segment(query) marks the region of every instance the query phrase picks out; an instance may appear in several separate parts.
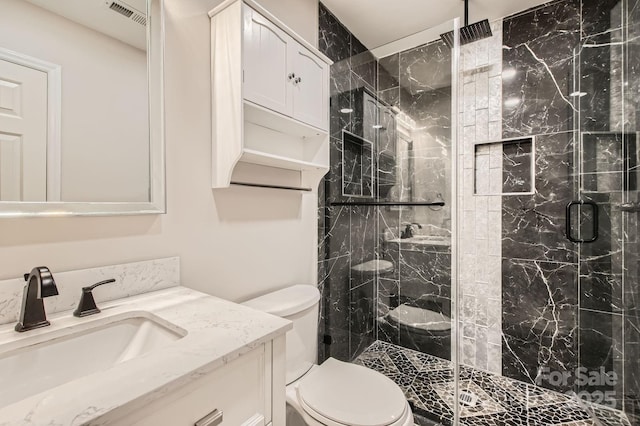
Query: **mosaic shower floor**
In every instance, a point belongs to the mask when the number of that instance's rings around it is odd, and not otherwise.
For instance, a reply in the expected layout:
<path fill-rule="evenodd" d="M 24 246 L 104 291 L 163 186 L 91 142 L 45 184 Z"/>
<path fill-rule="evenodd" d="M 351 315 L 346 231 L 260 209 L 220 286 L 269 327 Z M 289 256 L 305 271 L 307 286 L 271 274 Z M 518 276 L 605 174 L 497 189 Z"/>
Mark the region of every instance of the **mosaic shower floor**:
<path fill-rule="evenodd" d="M 460 390 L 470 392 L 478 398 L 475 407 L 466 407 L 461 410 L 460 425 L 510 425 L 517 426 L 521 425 L 594 426 L 630 426 L 624 414 L 618 411 L 585 404 L 567 396 L 518 381 L 471 368 L 460 366 Z M 453 425 L 454 389 L 453 364 L 449 361 L 381 341 L 376 341 L 363 352 L 354 362 L 385 374 L 402 388 L 414 411 L 418 424 L 431 425 Z M 421 416 L 428 420 L 424 423 L 419 420 Z"/>

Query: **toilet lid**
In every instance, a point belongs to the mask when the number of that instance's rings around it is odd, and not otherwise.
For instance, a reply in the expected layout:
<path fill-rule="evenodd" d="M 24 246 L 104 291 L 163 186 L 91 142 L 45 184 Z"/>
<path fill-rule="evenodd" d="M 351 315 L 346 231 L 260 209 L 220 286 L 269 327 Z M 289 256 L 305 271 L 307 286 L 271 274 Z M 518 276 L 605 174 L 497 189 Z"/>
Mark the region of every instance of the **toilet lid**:
<path fill-rule="evenodd" d="M 343 362 L 330 358 L 321 365 L 314 369 L 301 379 L 298 388 L 299 397 L 305 405 L 322 416 L 341 424 L 355 426 L 386 426 L 398 421 L 404 413 L 406 405 L 406 400 L 401 389 L 391 380 L 380 373 L 358 365 Z"/>

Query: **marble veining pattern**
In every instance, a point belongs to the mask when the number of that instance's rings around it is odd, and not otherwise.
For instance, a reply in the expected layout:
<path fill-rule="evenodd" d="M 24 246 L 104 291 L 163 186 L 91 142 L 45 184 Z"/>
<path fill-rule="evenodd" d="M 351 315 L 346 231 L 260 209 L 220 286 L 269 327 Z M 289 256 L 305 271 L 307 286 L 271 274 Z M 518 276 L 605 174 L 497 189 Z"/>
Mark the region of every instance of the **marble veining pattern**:
<path fill-rule="evenodd" d="M 165 396 L 231 362 L 246 353 L 273 339 L 283 335 L 291 328 L 291 322 L 256 310 L 179 286 L 132 297 L 104 303 L 102 313 L 86 318 L 78 319 L 68 313 L 56 315 L 51 326 L 17 337 L 11 325 L 0 326 L 0 345 L 20 339 L 37 339 L 53 332 L 70 333 L 84 329 L 92 321 L 112 322 L 129 313 L 146 312 L 160 322 L 181 330 L 182 338 L 146 354 L 32 396 L 0 409 L 0 426 L 24 425 L 28 426 L 45 425 L 58 426 L 82 424 L 101 425 L 113 424 L 152 402 Z"/>
<path fill-rule="evenodd" d="M 75 309 L 79 301 L 82 288 L 104 280 L 114 278 L 116 282 L 99 288 L 94 291 L 94 297 L 97 304 L 104 302 L 168 288 L 180 285 L 180 260 L 177 256 L 172 258 L 160 259 L 63 272 L 51 271 L 59 291 L 59 295 L 44 299 L 47 314 L 71 310 Z M 12 323 L 17 321 L 22 300 L 25 280 L 21 277 L 16 279 L 0 281 L 0 324 Z"/>
<path fill-rule="evenodd" d="M 491 22 L 493 37 L 462 46 L 460 62 L 461 66 L 459 79 L 462 95 L 459 100 L 459 133 L 463 137 L 458 163 L 462 177 L 459 181 L 459 206 L 462 210 L 459 238 L 460 256 L 459 302 L 462 308 L 459 324 L 462 335 L 461 361 L 465 364 L 500 374 L 502 370 L 501 355 L 501 292 L 502 278 L 500 273 L 502 249 L 501 239 L 502 221 L 500 214 L 502 203 L 501 191 L 489 191 L 503 186 L 503 155 L 495 155 L 495 149 L 485 157 L 486 161 L 476 161 L 476 147 L 488 146 L 483 144 L 500 141 L 502 124 L 502 71 L 503 67 L 502 48 L 502 21 Z M 478 186 L 486 181 L 486 189 Z"/>

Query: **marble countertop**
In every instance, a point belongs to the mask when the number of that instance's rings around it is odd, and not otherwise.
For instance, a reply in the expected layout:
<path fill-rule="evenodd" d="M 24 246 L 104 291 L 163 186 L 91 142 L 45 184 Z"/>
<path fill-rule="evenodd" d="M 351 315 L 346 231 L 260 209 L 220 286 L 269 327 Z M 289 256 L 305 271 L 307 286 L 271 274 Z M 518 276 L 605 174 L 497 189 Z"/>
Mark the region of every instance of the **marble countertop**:
<path fill-rule="evenodd" d="M 410 238 L 398 238 L 386 241 L 390 243 L 405 244 L 411 244 L 418 245 L 431 246 L 450 247 L 451 243 L 451 238 L 448 236 L 417 235 Z"/>
<path fill-rule="evenodd" d="M 99 314 L 83 318 L 74 318 L 69 311 L 48 316 L 52 326 L 19 334 L 13 331 L 13 324 L 0 326 L 0 351 L 5 352 L 6 347 L 48 340 L 50 333 L 59 333 L 86 328 L 88 322 L 114 318 L 114 322 L 124 314 L 132 312 L 147 313 L 161 322 L 178 328 L 186 332 L 186 336 L 161 348 L 136 358 L 32 396 L 0 409 L 0 426 L 31 425 L 105 425 L 122 418 L 133 411 L 222 366 L 254 348 L 288 331 L 292 326 L 289 321 L 183 287 L 174 287 L 167 289 L 103 303 Z M 51 368 L 55 369 L 57 360 L 51 359 Z"/>

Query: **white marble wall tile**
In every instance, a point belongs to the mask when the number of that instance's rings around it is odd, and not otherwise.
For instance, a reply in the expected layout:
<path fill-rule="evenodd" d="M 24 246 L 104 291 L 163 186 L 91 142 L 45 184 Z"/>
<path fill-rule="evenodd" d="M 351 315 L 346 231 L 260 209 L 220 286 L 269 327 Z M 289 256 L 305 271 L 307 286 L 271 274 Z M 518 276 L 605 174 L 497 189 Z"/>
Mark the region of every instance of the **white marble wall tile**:
<path fill-rule="evenodd" d="M 476 256 L 482 255 L 486 255 L 488 250 L 488 240 L 486 239 L 474 239 L 473 245 L 475 246 L 476 250 Z"/>
<path fill-rule="evenodd" d="M 487 370 L 492 373 L 499 375 L 503 374 L 502 373 L 502 348 L 501 344 L 493 345 L 495 344 L 489 344 L 487 348 L 488 363 Z"/>
<path fill-rule="evenodd" d="M 462 71 L 473 71 L 476 67 L 476 55 L 477 43 L 472 43 L 461 46 L 461 55 Z"/>
<path fill-rule="evenodd" d="M 489 139 L 489 132 L 488 109 L 484 108 L 486 109 L 481 109 L 476 111 L 476 142 L 478 143 L 483 142 L 487 142 Z"/>
<path fill-rule="evenodd" d="M 489 77 L 488 72 L 481 72 L 476 75 L 476 108 L 477 110 L 489 108 Z"/>
<path fill-rule="evenodd" d="M 476 67 L 480 67 L 485 66 L 489 64 L 489 52 L 491 39 L 484 39 L 475 43 L 476 45 L 476 50 L 475 54 L 476 62 Z"/>
<path fill-rule="evenodd" d="M 463 122 L 465 126 L 471 126 L 475 124 L 476 116 L 476 110 L 475 106 L 476 100 L 476 86 L 475 82 L 465 83 L 463 88 L 464 104 L 464 122 Z"/>
<path fill-rule="evenodd" d="M 503 183 L 502 168 L 491 168 L 489 174 L 489 194 L 502 194 Z"/>
<path fill-rule="evenodd" d="M 502 309 L 501 304 L 501 300 L 499 299 L 489 297 L 486 302 L 487 308 L 487 326 L 493 329 L 499 329 L 501 322 Z"/>
<path fill-rule="evenodd" d="M 98 305 L 103 302 L 164 289 L 180 285 L 180 260 L 177 256 L 172 258 L 160 259 L 131 263 L 64 272 L 51 271 L 60 295 L 43 299 L 47 314 L 75 309 L 79 301 L 82 288 L 104 280 L 114 278 L 117 282 L 94 289 L 94 297 Z M 12 323 L 17 321 L 21 307 L 23 292 L 25 285 L 23 277 L 0 281 L 0 324 Z"/>
<path fill-rule="evenodd" d="M 502 137 L 502 122 L 496 121 L 490 121 L 489 124 L 489 140 L 492 141 L 497 141 L 501 139 Z"/>
<path fill-rule="evenodd" d="M 487 342 L 492 345 L 501 345 L 502 337 L 502 330 L 499 328 L 492 326 L 491 325 L 488 329 L 487 336 Z"/>
<path fill-rule="evenodd" d="M 468 365 L 474 365 L 475 363 L 476 343 L 476 339 L 466 338 L 463 337 L 462 342 L 462 363 Z"/>
<path fill-rule="evenodd" d="M 471 321 L 475 322 L 476 318 L 475 319 L 476 309 L 476 302 L 477 298 L 473 295 L 465 294 L 463 297 L 463 303 L 462 312 L 464 320 Z"/>
<path fill-rule="evenodd" d="M 488 86 L 488 99 L 489 117 L 490 121 L 496 121 L 501 120 L 502 112 L 502 77 L 498 75 L 490 78 Z"/>
<path fill-rule="evenodd" d="M 487 327 L 476 327 L 476 349 L 475 366 L 480 369 L 486 370 L 488 362 L 488 355 L 487 332 Z"/>
<path fill-rule="evenodd" d="M 475 338 L 475 323 L 471 323 L 465 322 L 467 323 L 461 323 L 461 325 L 462 333 L 463 337 L 471 338 Z"/>
<path fill-rule="evenodd" d="M 461 241 L 460 287 L 461 293 L 462 363 L 501 374 L 501 320 L 502 265 L 501 261 L 502 241 L 502 199 L 501 195 L 502 189 L 502 148 L 489 148 L 489 155 L 476 155 L 474 144 L 502 140 L 502 22 L 496 22 L 492 25 L 494 37 L 464 46 L 461 50 L 462 75 L 458 79 L 463 82 L 459 129 L 463 139 L 462 146 L 461 194 L 463 206 L 463 219 Z M 470 174 L 468 168 L 474 168 Z"/>

